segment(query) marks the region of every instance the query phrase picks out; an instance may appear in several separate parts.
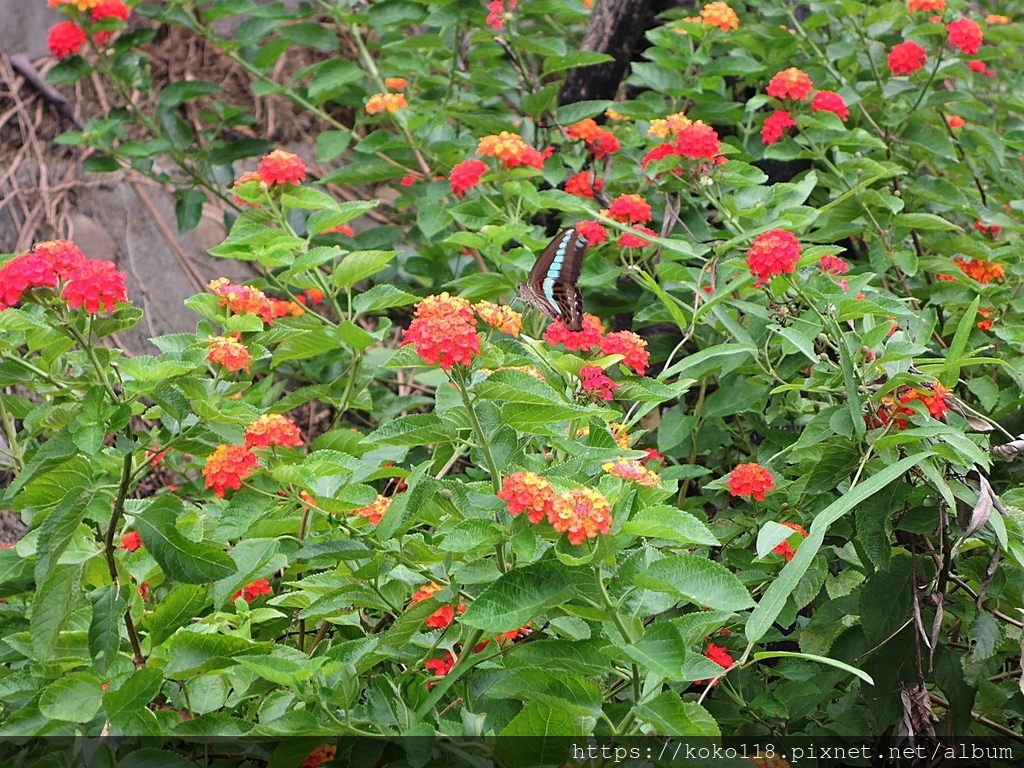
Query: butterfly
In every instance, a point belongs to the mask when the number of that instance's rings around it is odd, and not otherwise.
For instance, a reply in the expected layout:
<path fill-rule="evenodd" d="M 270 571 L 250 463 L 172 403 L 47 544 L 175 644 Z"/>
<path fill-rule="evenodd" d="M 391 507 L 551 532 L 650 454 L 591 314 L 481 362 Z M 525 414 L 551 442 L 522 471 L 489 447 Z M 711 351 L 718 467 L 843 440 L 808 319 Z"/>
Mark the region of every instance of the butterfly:
<path fill-rule="evenodd" d="M 583 297 L 576 284 L 580 274 L 587 244 L 586 239 L 571 227 L 555 237 L 537 259 L 526 282 L 518 284 L 518 291 L 523 300 L 535 307 L 551 320 L 561 320 L 571 332 L 582 330 Z"/>

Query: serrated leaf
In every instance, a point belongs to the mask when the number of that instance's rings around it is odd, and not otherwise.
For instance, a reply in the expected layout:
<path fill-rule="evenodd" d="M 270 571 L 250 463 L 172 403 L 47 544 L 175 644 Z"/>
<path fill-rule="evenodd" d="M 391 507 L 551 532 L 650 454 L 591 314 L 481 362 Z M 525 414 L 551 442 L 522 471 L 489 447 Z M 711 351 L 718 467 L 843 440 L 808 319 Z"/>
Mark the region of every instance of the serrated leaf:
<path fill-rule="evenodd" d="M 39 702 L 39 710 L 45 717 L 55 720 L 82 723 L 88 722 L 96 715 L 102 703 L 103 693 L 99 680 L 90 672 L 81 671 L 68 674 L 52 683 L 42 692 Z"/>
<path fill-rule="evenodd" d="M 725 610 L 740 610 L 751 607 L 754 603 L 747 590 L 735 575 L 719 563 L 692 555 L 675 555 L 655 562 L 644 572 L 637 574 L 634 580 L 635 586 L 674 595 L 701 606 Z"/>
<path fill-rule="evenodd" d="M 189 623 L 204 608 L 208 601 L 207 596 L 208 586 L 204 584 L 200 585 L 184 584 L 176 587 L 165 597 L 161 599 L 152 613 L 147 614 L 145 623 L 150 631 L 149 637 L 151 645 L 155 647 L 162 644 L 179 628 Z"/>
<path fill-rule="evenodd" d="M 151 665 L 135 672 L 123 682 L 119 688 L 106 691 L 103 696 L 103 706 L 109 721 L 114 725 L 122 728 L 132 720 L 140 710 L 144 710 L 158 695 L 163 684 L 163 675 L 159 669 Z"/>
<path fill-rule="evenodd" d="M 721 734 L 720 728 L 712 716 L 700 705 L 694 702 L 683 702 L 677 693 L 670 691 L 665 691 L 646 704 L 642 704 L 633 708 L 638 718 L 651 725 L 658 736 L 689 737 L 703 737 L 717 739 Z"/>
<path fill-rule="evenodd" d="M 414 414 L 409 416 L 401 417 L 385 423 L 364 438 L 364 442 L 372 444 L 377 443 L 400 446 L 409 446 L 453 442 L 457 440 L 458 432 L 455 426 L 433 414 Z"/>
<path fill-rule="evenodd" d="M 641 536 L 664 539 L 681 543 L 708 546 L 720 546 L 720 542 L 702 522 L 692 515 L 680 509 L 666 505 L 643 508 L 622 525 L 621 532 L 627 535 Z"/>
<path fill-rule="evenodd" d="M 89 598 L 93 605 L 88 634 L 90 656 L 99 672 L 104 674 L 119 651 L 121 640 L 120 630 L 126 608 L 126 603 L 117 592 L 116 585 L 111 582 L 89 594 Z"/>
<path fill-rule="evenodd" d="M 331 279 L 334 286 L 344 290 L 350 288 L 356 283 L 369 277 L 384 269 L 396 257 L 396 252 L 392 251 L 372 250 L 374 251 L 355 251 L 345 256 L 335 268 Z"/>
<path fill-rule="evenodd" d="M 532 564 L 506 572 L 484 590 L 461 617 L 460 622 L 468 626 L 483 630 L 485 634 L 491 635 L 521 627 L 538 616 L 543 610 L 563 602 L 571 591 L 567 570 L 556 562 L 550 560 Z"/>
<path fill-rule="evenodd" d="M 158 497 L 143 513 L 136 516 L 135 523 L 146 547 L 168 577 L 189 584 L 204 584 L 225 578 L 235 572 L 235 562 L 217 546 L 204 542 L 196 543 L 185 538 L 175 527 L 176 520 L 183 508 L 182 501 L 171 494 Z"/>
<path fill-rule="evenodd" d="M 486 694 L 488 698 L 503 698 L 525 702 L 536 701 L 560 708 L 573 715 L 599 717 L 601 713 L 602 693 L 597 684 L 584 677 L 560 673 L 556 675 L 537 669 L 517 669 L 488 688 Z"/>
<path fill-rule="evenodd" d="M 687 679 L 683 672 L 683 663 L 687 655 L 687 649 L 681 633 L 677 626 L 668 622 L 657 622 L 646 628 L 642 637 L 631 645 L 624 646 L 622 650 L 633 660 L 652 673 L 673 682 Z"/>
<path fill-rule="evenodd" d="M 78 597 L 82 568 L 80 564 L 70 565 L 54 565 L 48 572 L 44 581 L 37 588 L 32 605 L 33 609 L 30 624 L 32 650 L 37 660 L 49 660 L 57 641 L 60 631 Z"/>

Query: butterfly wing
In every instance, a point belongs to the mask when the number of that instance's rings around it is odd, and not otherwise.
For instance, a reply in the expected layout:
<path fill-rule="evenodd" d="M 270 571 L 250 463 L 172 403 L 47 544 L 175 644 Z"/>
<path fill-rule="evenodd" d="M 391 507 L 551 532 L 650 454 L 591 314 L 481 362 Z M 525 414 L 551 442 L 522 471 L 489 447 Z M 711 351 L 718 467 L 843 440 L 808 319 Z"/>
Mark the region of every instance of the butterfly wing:
<path fill-rule="evenodd" d="M 582 329 L 583 297 L 576 285 L 581 271 L 587 241 L 573 229 L 568 229 L 556 236 L 541 254 L 531 271 L 527 282 L 519 285 L 519 292 L 523 299 L 537 308 L 550 319 L 563 321 L 569 330 L 578 331 Z"/>

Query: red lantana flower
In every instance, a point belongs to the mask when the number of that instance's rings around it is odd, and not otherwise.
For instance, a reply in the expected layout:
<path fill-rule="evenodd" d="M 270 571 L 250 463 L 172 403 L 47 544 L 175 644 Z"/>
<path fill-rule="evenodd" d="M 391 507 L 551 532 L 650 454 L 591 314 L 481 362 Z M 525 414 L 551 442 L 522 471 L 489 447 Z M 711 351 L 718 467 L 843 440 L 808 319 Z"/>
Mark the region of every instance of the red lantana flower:
<path fill-rule="evenodd" d="M 609 131 L 600 127 L 593 118 L 588 118 L 570 126 L 566 130 L 568 136 L 573 139 L 585 141 L 588 149 L 597 159 L 603 158 L 619 150 L 620 146 L 619 140 Z"/>
<path fill-rule="evenodd" d="M 296 447 L 302 445 L 301 433 L 297 425 L 281 414 L 264 414 L 249 425 L 245 432 L 245 444 L 250 448 L 266 449 L 274 445 L 279 445 L 285 447 Z"/>
<path fill-rule="evenodd" d="M 610 504 L 600 492 L 589 488 L 576 488 L 562 495 L 548 514 L 548 519 L 556 532 L 566 533 L 571 544 L 579 546 L 587 539 L 609 534 L 612 521 Z"/>
<path fill-rule="evenodd" d="M 622 363 L 640 376 L 644 376 L 649 360 L 649 353 L 646 348 L 647 341 L 631 331 L 619 331 L 604 336 L 601 340 L 601 352 L 605 355 L 620 354 L 624 356 Z"/>
<path fill-rule="evenodd" d="M 774 479 L 768 470 L 756 463 L 746 463 L 737 466 L 730 474 L 726 484 L 730 495 L 747 498 L 751 497 L 760 502 L 764 500 L 766 493 L 772 490 L 775 486 Z"/>
<path fill-rule="evenodd" d="M 809 76 L 801 70 L 795 67 L 791 67 L 774 75 L 768 85 L 766 91 L 769 96 L 780 99 L 790 99 L 798 101 L 805 100 L 810 94 L 813 88 L 812 82 Z"/>
<path fill-rule="evenodd" d="M 208 459 L 202 471 L 206 483 L 206 487 L 214 491 L 218 498 L 223 498 L 227 489 L 240 490 L 243 480 L 250 476 L 259 464 L 258 459 L 246 445 L 231 445 L 221 444 Z"/>
<path fill-rule="evenodd" d="M 918 44 L 912 41 L 906 41 L 893 47 L 887 57 L 887 63 L 893 75 L 910 75 L 920 70 L 925 64 L 927 57 L 925 50 Z"/>
<path fill-rule="evenodd" d="M 273 595 L 272 589 L 267 579 L 259 579 L 247 585 L 233 595 L 232 601 L 242 597 L 247 603 L 251 603 L 262 595 Z"/>
<path fill-rule="evenodd" d="M 598 178 L 593 180 L 590 173 L 586 171 L 582 171 L 569 177 L 565 183 L 565 192 L 571 194 L 591 199 L 594 199 L 595 191 L 600 191 L 603 187 L 603 179 Z"/>
<path fill-rule="evenodd" d="M 301 764 L 301 768 L 319 768 L 323 763 L 332 761 L 336 757 L 337 751 L 337 746 L 332 744 L 326 744 L 318 747 L 311 752 Z"/>
<path fill-rule="evenodd" d="M 416 316 L 405 333 L 402 345 L 413 344 L 420 358 L 429 365 L 439 364 L 442 369 L 449 370 L 457 363 L 468 366 L 480 349 L 480 337 L 475 329 L 476 319 L 473 314 L 471 302 L 459 297 L 453 297 L 446 292 L 439 295 L 427 297 L 417 305 Z"/>
<path fill-rule="evenodd" d="M 211 362 L 222 365 L 229 371 L 235 372 L 241 370 L 249 372 L 250 360 L 250 354 L 248 348 L 233 337 L 218 336 L 208 339 L 209 349 L 206 359 Z"/>
<path fill-rule="evenodd" d="M 393 500 L 393 497 L 388 497 L 378 494 L 377 498 L 369 505 L 353 510 L 351 514 L 368 519 L 373 526 L 377 525 L 389 508 Z"/>
<path fill-rule="evenodd" d="M 973 225 L 973 228 L 980 233 L 988 235 L 993 239 L 997 239 L 1001 232 L 1001 227 L 995 224 L 989 225 L 985 224 L 981 219 L 976 219 Z"/>
<path fill-rule="evenodd" d="M 101 311 L 112 312 L 118 303 L 125 303 L 127 299 L 127 289 L 125 283 L 126 275 L 118 270 L 113 262 L 105 260 L 86 259 L 75 266 L 70 272 L 61 295 L 66 299 L 69 308 L 75 309 L 80 307 L 90 314 L 96 314 Z"/>
<path fill-rule="evenodd" d="M 929 12 L 936 12 L 941 13 L 946 9 L 945 0 L 908 0 L 907 5 L 908 12 L 922 11 Z"/>
<path fill-rule="evenodd" d="M 479 183 L 481 177 L 487 170 L 487 165 L 482 161 L 475 159 L 469 159 L 456 164 L 448 176 L 452 191 L 459 197 L 468 189 L 474 187 Z"/>
<path fill-rule="evenodd" d="M 408 83 L 406 79 L 401 77 L 387 77 L 384 82 L 385 87 L 391 90 L 401 90 L 407 87 Z"/>
<path fill-rule="evenodd" d="M 306 179 L 306 167 L 302 159 L 292 153 L 277 149 L 262 158 L 256 170 L 256 176 L 261 181 L 269 186 L 277 184 L 286 184 L 297 185 Z"/>
<path fill-rule="evenodd" d="M 784 556 L 787 563 L 793 559 L 795 551 L 787 539 L 777 545 L 773 550 L 774 553 Z M 799 533 L 806 539 L 808 533 L 803 527 L 795 523 L 789 522 L 783 522 L 782 525 Z"/>
<path fill-rule="evenodd" d="M 86 258 L 80 249 L 70 240 L 60 239 L 40 243 L 34 246 L 32 253 L 42 258 L 60 279 L 66 279 Z"/>
<path fill-rule="evenodd" d="M 575 228 L 578 234 L 584 237 L 587 241 L 588 246 L 595 246 L 606 241 L 608 236 L 607 230 L 601 225 L 594 221 L 582 221 L 576 224 Z"/>
<path fill-rule="evenodd" d="M 132 552 L 136 551 L 143 546 L 140 534 L 134 530 L 123 535 L 120 541 L 119 548 Z"/>
<path fill-rule="evenodd" d="M 819 268 L 822 274 L 837 275 L 847 274 L 849 270 L 849 265 L 842 259 L 835 256 L 827 255 L 822 257 L 819 263 Z"/>
<path fill-rule="evenodd" d="M 57 284 L 57 277 L 53 269 L 45 258 L 35 253 L 31 253 L 18 256 L 0 265 L 0 311 L 18 303 L 25 291 L 37 287 L 54 288 Z"/>
<path fill-rule="evenodd" d="M 84 30 L 72 21 L 64 21 L 50 28 L 47 40 L 47 48 L 53 56 L 62 59 L 78 52 L 88 39 Z"/>
<path fill-rule="evenodd" d="M 682 156 L 694 159 L 716 160 L 720 154 L 720 142 L 717 132 L 710 126 L 698 120 L 682 128 L 678 133 L 675 145 L 675 152 Z"/>
<path fill-rule="evenodd" d="M 582 329 L 578 332 L 569 331 L 562 321 L 556 321 L 548 325 L 543 337 L 551 345 L 563 344 L 568 351 L 589 351 L 601 346 L 604 329 L 600 319 L 590 314 L 584 314 L 582 321 Z"/>
<path fill-rule="evenodd" d="M 967 18 L 961 18 L 947 24 L 948 41 L 965 54 L 971 56 L 975 55 L 981 46 L 983 39 L 983 32 L 977 22 Z"/>
<path fill-rule="evenodd" d="M 634 225 L 630 231 L 626 231 L 622 233 L 617 243 L 620 247 L 629 248 L 641 248 L 650 246 L 653 242 L 638 235 L 648 235 L 652 237 L 657 237 L 658 235 L 654 230 L 642 225 Z M 634 231 L 639 234 L 633 234 Z"/>
<path fill-rule="evenodd" d="M 778 141 L 785 133 L 788 129 L 797 125 L 790 112 L 783 110 L 776 110 L 773 114 L 767 117 L 762 128 L 761 133 L 762 142 L 767 146 L 771 145 Z"/>
<path fill-rule="evenodd" d="M 486 21 L 487 25 L 497 31 L 503 29 L 504 19 L 506 13 L 505 0 L 492 0 L 487 3 L 488 15 Z M 508 0 L 508 13 L 511 13 L 517 6 L 519 0 Z"/>
<path fill-rule="evenodd" d="M 122 0 L 99 0 L 101 1 L 90 9 L 90 19 L 95 22 L 108 18 L 116 18 L 122 21 L 127 21 L 131 12 Z"/>
<path fill-rule="evenodd" d="M 233 314 L 253 314 L 259 316 L 261 320 L 269 325 L 273 325 L 275 319 L 289 315 L 297 316 L 304 313 L 303 308 L 295 303 L 282 301 L 268 297 L 260 290 L 249 286 L 233 284 L 226 278 L 219 278 L 210 282 L 208 286 L 215 295 L 221 297 L 220 305 L 228 307 Z"/>
<path fill-rule="evenodd" d="M 651 206 L 642 196 L 635 194 L 624 194 L 617 197 L 612 203 L 607 212 L 608 217 L 624 223 L 647 223 L 653 217 Z"/>
<path fill-rule="evenodd" d="M 849 113 L 849 109 L 843 98 L 840 94 L 830 91 L 818 91 L 814 96 L 811 103 L 811 108 L 812 112 L 829 112 L 835 114 L 844 122 L 848 119 Z"/>
<path fill-rule="evenodd" d="M 599 366 L 587 365 L 582 367 L 579 373 L 583 389 L 588 394 L 596 399 L 607 400 L 613 400 L 613 392 L 618 389 L 619 385 L 609 378 Z"/>
<path fill-rule="evenodd" d="M 437 677 L 444 677 L 451 671 L 457 661 L 450 651 L 446 651 L 444 657 L 436 658 L 428 660 L 424 665 L 425 669 L 429 670 Z M 433 687 L 435 681 L 430 681 L 426 683 L 428 690 Z M 500 0 L 495 1 L 500 3 Z"/>
<path fill-rule="evenodd" d="M 514 516 L 526 511 L 531 523 L 538 524 L 550 513 L 557 499 L 553 486 L 543 477 L 533 472 L 517 472 L 503 478 L 502 489 L 497 493 L 498 498 L 507 503 L 509 512 Z"/>
<path fill-rule="evenodd" d="M 780 274 L 793 272 L 801 254 L 801 248 L 796 236 L 785 230 L 773 229 L 754 238 L 747 254 L 746 262 L 752 274 L 758 278 L 755 287 L 759 287 L 772 278 Z"/>

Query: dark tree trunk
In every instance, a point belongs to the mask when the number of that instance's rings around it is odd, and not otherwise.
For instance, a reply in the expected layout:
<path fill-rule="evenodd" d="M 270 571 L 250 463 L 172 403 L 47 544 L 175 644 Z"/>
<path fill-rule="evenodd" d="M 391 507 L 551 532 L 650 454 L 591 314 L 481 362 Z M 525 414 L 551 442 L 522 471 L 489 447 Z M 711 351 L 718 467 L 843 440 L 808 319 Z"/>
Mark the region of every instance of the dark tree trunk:
<path fill-rule="evenodd" d="M 628 66 L 646 46 L 643 34 L 656 23 L 656 16 L 667 8 L 677 6 L 696 7 L 696 0 L 598 0 L 581 44 L 581 50 L 602 52 L 613 56 L 614 60 L 603 64 L 577 68 L 569 72 L 559 94 L 559 105 L 589 100 L 614 99 Z"/>

